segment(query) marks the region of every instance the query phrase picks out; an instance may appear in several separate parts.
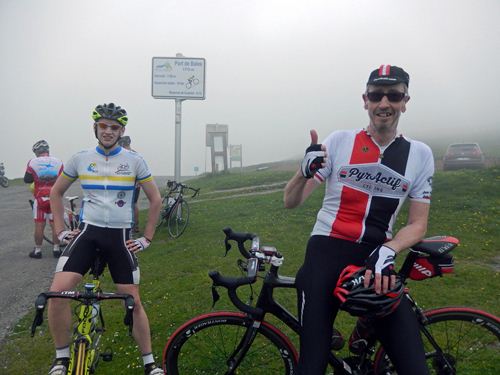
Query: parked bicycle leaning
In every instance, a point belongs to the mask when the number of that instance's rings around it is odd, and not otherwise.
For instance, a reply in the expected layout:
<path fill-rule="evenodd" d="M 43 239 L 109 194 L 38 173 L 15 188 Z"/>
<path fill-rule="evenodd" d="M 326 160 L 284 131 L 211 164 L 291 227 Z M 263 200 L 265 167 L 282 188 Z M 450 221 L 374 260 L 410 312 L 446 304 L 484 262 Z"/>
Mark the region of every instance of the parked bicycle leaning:
<path fill-rule="evenodd" d="M 50 192 L 57 178 L 61 173 L 63 168 L 63 164 L 61 160 L 53 156 L 50 156 L 49 144 L 44 140 L 40 140 L 33 145 L 32 150 L 36 157 L 32 159 L 28 162 L 23 181 L 28 184 L 33 184 L 33 203 L 32 207 L 35 226 L 34 233 L 35 248 L 28 255 L 32 258 L 39 259 L 43 256 L 41 251 L 45 228 L 48 220 L 52 229 L 53 256 L 57 258 L 61 255 L 60 242 L 54 230 L 53 218 L 50 203 Z"/>
<path fill-rule="evenodd" d="M 284 202 L 286 208 L 293 208 L 302 204 L 321 183 L 326 182 L 325 196 L 308 243 L 304 262 L 297 274 L 298 300 L 301 324 L 299 374 L 324 375 L 332 333 L 332 325 L 339 308 L 339 303 L 331 294 L 343 269 L 348 265 L 367 266 L 364 283 L 367 288 L 372 275 L 375 274 L 374 287 L 377 294 L 385 294 L 395 289 L 394 260 L 398 253 L 421 240 L 427 229 L 434 165 L 432 151 L 423 143 L 398 135 L 398 122 L 410 99 L 408 92 L 409 76 L 401 67 L 383 65 L 370 73 L 362 99 L 369 118 L 368 126 L 364 129 L 333 132 L 319 145 L 316 130 L 310 130 L 311 141 L 298 171 L 285 187 Z M 399 373 L 421 375 L 428 374 L 418 323 L 407 300 L 403 299 L 391 314 L 375 320 L 374 327 L 380 340 Z M 399 210 L 407 197 L 410 201 L 407 224 L 393 236 L 392 228 Z M 361 323 L 350 343 L 360 343 L 364 334 Z"/>
<path fill-rule="evenodd" d="M 190 207 L 184 196 L 185 192 L 189 190 L 193 191 L 191 198 L 195 197 L 199 194 L 200 188 L 196 189 L 188 186 L 179 182 L 168 180 L 167 183 L 167 191 L 163 198 L 161 211 L 159 215 L 158 226 L 159 227 L 166 223 L 167 225 L 169 235 L 173 238 L 177 238 L 183 234 L 189 222 Z"/>

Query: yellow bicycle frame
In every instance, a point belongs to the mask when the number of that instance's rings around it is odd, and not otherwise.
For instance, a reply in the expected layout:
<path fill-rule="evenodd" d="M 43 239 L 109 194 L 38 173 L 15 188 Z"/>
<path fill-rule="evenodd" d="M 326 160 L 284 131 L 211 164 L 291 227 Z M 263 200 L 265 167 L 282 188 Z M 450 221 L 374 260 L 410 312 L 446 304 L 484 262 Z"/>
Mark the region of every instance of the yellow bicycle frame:
<path fill-rule="evenodd" d="M 71 345 L 71 355 L 67 373 L 70 375 L 88 375 L 93 365 L 96 358 L 96 349 L 92 346 L 94 337 L 96 332 L 96 328 L 95 319 L 97 319 L 99 313 L 92 304 L 88 305 L 82 304 L 78 310 L 78 321 L 75 326 L 72 344 Z M 99 280 L 94 280 L 92 292 L 96 292 L 100 290 L 100 284 Z M 86 283 L 86 287 L 92 285 Z"/>

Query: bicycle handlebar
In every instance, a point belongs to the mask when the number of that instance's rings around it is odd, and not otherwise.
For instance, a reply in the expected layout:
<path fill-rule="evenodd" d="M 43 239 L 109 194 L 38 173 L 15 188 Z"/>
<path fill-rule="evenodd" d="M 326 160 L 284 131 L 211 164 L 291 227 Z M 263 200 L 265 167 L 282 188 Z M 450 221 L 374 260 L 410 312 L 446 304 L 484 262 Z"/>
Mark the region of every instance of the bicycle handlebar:
<path fill-rule="evenodd" d="M 190 197 L 192 198 L 196 197 L 198 195 L 201 188 L 196 189 L 183 184 L 179 182 L 177 182 L 173 180 L 168 180 L 167 182 L 167 186 L 170 190 L 170 192 L 175 192 L 179 188 L 191 190 L 194 192 L 192 196 Z"/>
<path fill-rule="evenodd" d="M 244 267 L 248 274 L 244 277 L 229 277 L 223 276 L 217 271 L 213 271 L 209 272 L 209 276 L 213 281 L 213 288 L 217 286 L 222 286 L 226 288 L 230 299 L 234 305 L 242 311 L 254 315 L 261 316 L 263 313 L 262 309 L 253 307 L 243 302 L 238 296 L 236 291 L 238 287 L 255 283 L 259 269 L 261 270 L 262 263 L 268 263 L 272 264 L 271 272 L 276 272 L 283 260 L 282 256 L 274 247 L 260 246 L 259 237 L 252 233 L 245 233 L 235 232 L 229 227 L 222 229 L 226 236 L 224 241 L 226 252 L 226 256 L 231 248 L 229 241 L 236 241 L 240 253 L 247 261 Z M 246 241 L 252 241 L 250 251 L 244 245 Z"/>
<path fill-rule="evenodd" d="M 52 298 L 71 299 L 88 304 L 95 301 L 108 300 L 113 300 L 120 299 L 125 301 L 125 310 L 124 324 L 131 328 L 133 324 L 133 311 L 135 306 L 135 302 L 133 296 L 129 294 L 125 294 L 101 292 L 85 291 L 84 292 L 78 291 L 63 291 L 61 292 L 45 292 L 39 294 L 35 302 L 36 313 L 31 328 L 31 337 L 33 337 L 37 327 L 43 323 L 43 315 L 48 299 Z"/>
<path fill-rule="evenodd" d="M 243 233 L 235 232 L 229 227 L 222 229 L 226 236 L 224 240 L 225 248 L 227 254 L 231 248 L 230 240 L 237 242 L 238 248 L 241 255 L 247 259 L 250 259 L 251 257 L 250 251 L 245 248 L 244 243 L 248 240 L 252 240 L 251 250 L 254 251 L 258 250 L 260 245 L 260 241 L 258 236 L 252 233 Z"/>

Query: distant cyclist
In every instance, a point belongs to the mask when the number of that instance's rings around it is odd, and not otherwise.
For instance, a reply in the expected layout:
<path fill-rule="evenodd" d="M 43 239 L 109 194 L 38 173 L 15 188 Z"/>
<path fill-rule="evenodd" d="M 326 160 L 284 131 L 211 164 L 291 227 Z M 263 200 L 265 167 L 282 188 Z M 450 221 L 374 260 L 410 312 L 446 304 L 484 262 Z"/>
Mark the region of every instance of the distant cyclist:
<path fill-rule="evenodd" d="M 49 196 L 51 189 L 57 178 L 61 173 L 63 168 L 63 164 L 61 160 L 55 157 L 49 155 L 49 144 L 44 140 L 40 140 L 33 145 L 32 150 L 36 157 L 32 159 L 28 162 L 24 177 L 24 182 L 28 184 L 33 184 L 33 193 L 34 197 L 33 214 L 35 225 L 34 237 L 35 245 L 34 249 L 29 253 L 29 257 L 39 259 L 42 257 L 41 247 L 42 249 L 43 236 L 47 219 L 52 227 L 53 247 L 53 256 L 57 258 L 61 255 L 60 246 L 60 242 L 54 229 Z"/>
<path fill-rule="evenodd" d="M 82 279 L 83 275 L 87 273 L 98 254 L 106 262 L 118 292 L 132 295 L 135 300 L 133 335 L 141 352 L 145 375 L 163 375 L 163 370 L 156 366 L 152 352 L 149 323 L 146 313 L 142 305 L 139 292 L 140 273 L 136 253 L 149 247 L 154 235 L 156 223 L 161 207 L 161 196 L 144 159 L 137 153 L 124 150 L 118 143 L 125 131 L 128 120 L 126 110 L 112 103 L 97 106 L 92 113 L 93 122 L 93 130 L 98 142 L 98 146 L 79 152 L 70 158 L 52 190 L 51 197 L 54 216 L 55 228 L 60 240 L 71 240 L 60 257 L 50 291 L 72 290 Z M 48 316 L 49 326 L 56 348 L 56 358 L 49 373 L 53 375 L 66 374 L 70 355 L 69 349 L 71 328 L 71 309 L 68 301 L 53 299 L 49 303 Z M 62 199 L 64 192 L 79 178 L 83 192 L 83 205 L 80 211 L 81 219 L 80 228 L 72 232 L 65 230 L 63 220 L 64 209 Z M 136 239 L 130 239 L 130 232 L 133 221 L 133 196 L 136 182 L 140 183 L 149 201 L 149 213 L 143 236 Z"/>
<path fill-rule="evenodd" d="M 134 194 L 133 202 L 134 206 L 134 211 L 132 231 L 133 234 L 137 234 L 139 231 L 139 208 L 138 201 L 140 193 L 141 188 L 139 183 L 136 183 Z M 131 138 L 128 136 L 124 136 L 120 138 L 119 143 L 124 149 L 134 152 L 136 151 L 131 148 Z"/>
<path fill-rule="evenodd" d="M 307 148 L 301 167 L 285 188 L 284 202 L 286 208 L 293 208 L 303 203 L 320 184 L 325 183 L 325 195 L 307 246 L 304 263 L 297 274 L 298 303 L 301 324 L 299 370 L 300 375 L 324 375 L 332 338 L 332 325 L 339 308 L 339 302 L 331 295 L 341 271 L 349 264 L 367 267 L 364 282 L 366 288 L 371 276 L 375 275 L 374 292 L 384 294 L 395 287 L 394 261 L 397 253 L 421 240 L 427 230 L 434 166 L 432 151 L 427 145 L 398 134 L 398 122 L 410 98 L 408 94 L 409 76 L 404 70 L 395 66 L 383 65 L 371 72 L 362 99 L 369 118 L 368 126 L 364 129 L 337 131 L 332 133 L 319 145 L 316 130 L 311 130 L 311 145 Z M 418 323 L 409 303 L 404 298 L 394 312 L 371 323 L 378 338 L 394 364 L 398 374 L 413 375 L 428 374 Z M 355 353 L 362 341 L 368 339 L 368 325 L 360 320 L 350 342 L 350 350 Z M 408 222 L 395 235 L 391 229 L 405 199 L 409 197 Z"/>

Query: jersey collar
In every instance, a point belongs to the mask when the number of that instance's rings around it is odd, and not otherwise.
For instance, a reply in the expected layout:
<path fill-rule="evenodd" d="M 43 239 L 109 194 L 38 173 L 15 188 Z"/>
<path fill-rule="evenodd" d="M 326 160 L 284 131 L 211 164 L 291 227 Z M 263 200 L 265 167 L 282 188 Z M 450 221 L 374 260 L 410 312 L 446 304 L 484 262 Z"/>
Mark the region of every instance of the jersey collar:
<path fill-rule="evenodd" d="M 123 147 L 119 146 L 110 152 L 111 153 L 106 154 L 104 150 L 103 150 L 98 146 L 96 146 L 96 152 L 104 156 L 113 156 L 119 153 L 122 149 L 122 148 Z"/>

